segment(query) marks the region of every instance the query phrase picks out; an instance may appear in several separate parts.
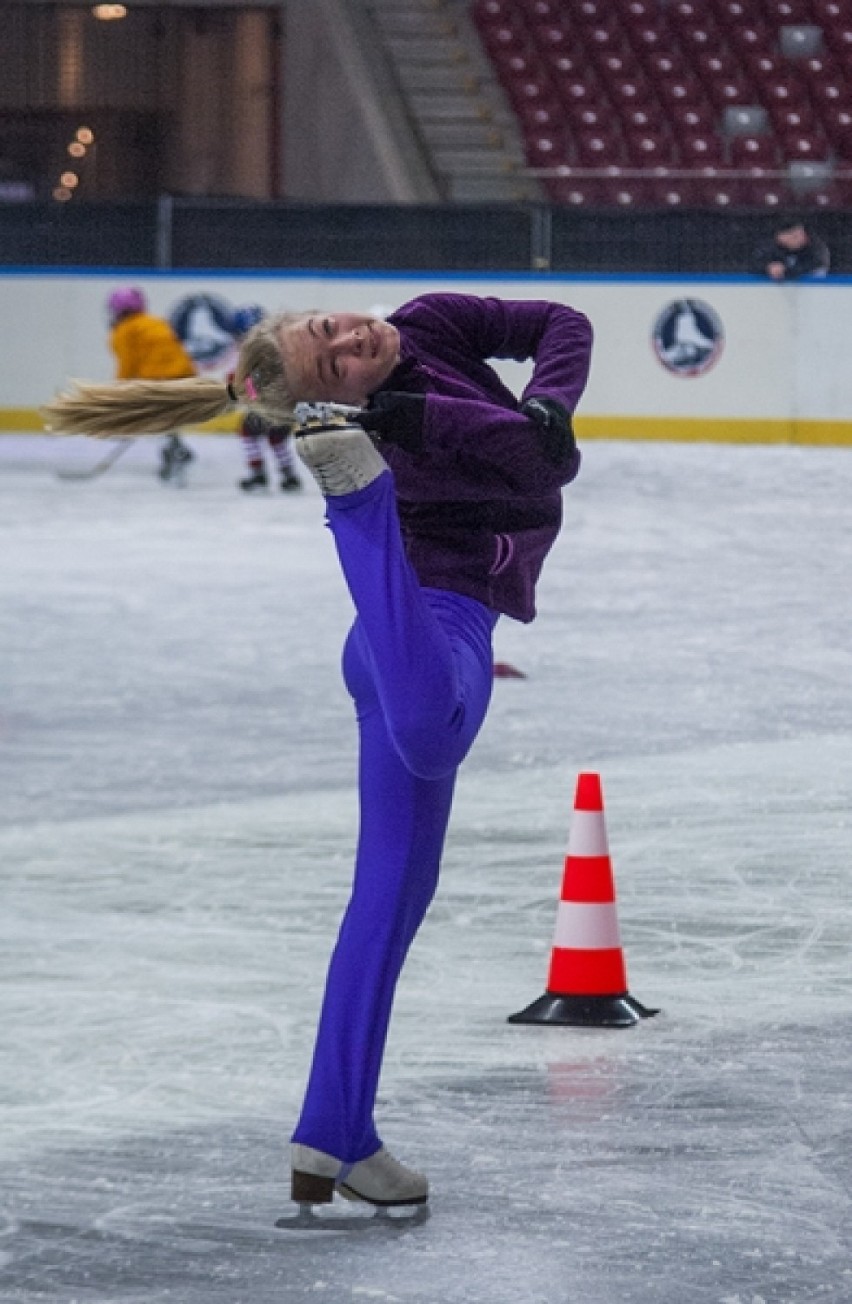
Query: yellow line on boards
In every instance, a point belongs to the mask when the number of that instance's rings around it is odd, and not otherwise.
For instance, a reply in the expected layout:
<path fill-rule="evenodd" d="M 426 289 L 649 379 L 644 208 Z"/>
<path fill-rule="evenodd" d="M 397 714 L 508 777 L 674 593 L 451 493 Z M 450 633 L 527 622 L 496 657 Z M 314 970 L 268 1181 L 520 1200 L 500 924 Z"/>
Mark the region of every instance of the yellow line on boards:
<path fill-rule="evenodd" d="M 852 422 L 804 419 L 695 418 L 609 416 L 582 416 L 578 414 L 574 423 L 578 439 L 584 439 L 761 444 L 779 443 L 821 445 L 852 445 Z"/>
<path fill-rule="evenodd" d="M 574 421 L 578 439 L 765 444 L 784 443 L 788 444 L 852 446 L 852 421 L 803 419 L 739 418 L 693 418 L 579 414 Z M 29 433 L 44 433 L 36 408 L 0 408 L 0 432 Z M 191 427 L 206 433 L 234 433 L 238 427 L 238 417 L 231 413 L 198 427 Z"/>

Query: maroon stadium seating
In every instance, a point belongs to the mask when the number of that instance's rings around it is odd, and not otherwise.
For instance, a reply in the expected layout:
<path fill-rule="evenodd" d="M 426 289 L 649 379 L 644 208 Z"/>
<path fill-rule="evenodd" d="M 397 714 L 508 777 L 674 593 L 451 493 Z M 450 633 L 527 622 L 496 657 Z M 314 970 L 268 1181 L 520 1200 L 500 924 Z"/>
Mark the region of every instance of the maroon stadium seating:
<path fill-rule="evenodd" d="M 471 0 L 471 14 L 519 122 L 530 166 L 555 169 L 547 187 L 555 201 L 572 205 L 753 207 L 766 208 L 794 204 L 819 208 L 852 206 L 852 183 L 842 174 L 852 170 L 852 0 Z M 822 29 L 821 44 L 807 57 L 792 57 L 782 49 L 781 28 L 800 25 Z M 823 164 L 812 185 L 789 179 L 788 164 Z M 598 179 L 576 174 L 592 168 L 601 171 Z"/>

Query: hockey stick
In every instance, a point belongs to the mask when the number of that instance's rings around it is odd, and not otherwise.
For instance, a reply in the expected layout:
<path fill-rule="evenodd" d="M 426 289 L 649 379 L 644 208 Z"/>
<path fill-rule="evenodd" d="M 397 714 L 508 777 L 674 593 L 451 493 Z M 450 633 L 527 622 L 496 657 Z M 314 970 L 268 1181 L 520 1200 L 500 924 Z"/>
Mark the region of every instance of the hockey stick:
<path fill-rule="evenodd" d="M 94 479 L 109 470 L 119 459 L 136 441 L 132 438 L 122 438 L 102 459 L 89 468 L 82 470 L 69 469 L 57 470 L 56 474 L 60 479 L 82 481 Z"/>

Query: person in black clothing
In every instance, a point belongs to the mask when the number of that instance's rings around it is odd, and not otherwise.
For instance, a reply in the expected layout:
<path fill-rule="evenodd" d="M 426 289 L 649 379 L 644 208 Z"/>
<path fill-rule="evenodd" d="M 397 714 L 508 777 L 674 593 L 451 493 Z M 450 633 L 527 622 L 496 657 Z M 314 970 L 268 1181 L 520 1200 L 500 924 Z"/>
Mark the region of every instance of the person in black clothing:
<path fill-rule="evenodd" d="M 812 236 L 801 219 L 793 217 L 777 229 L 771 241 L 762 245 L 754 252 L 754 270 L 756 274 L 766 276 L 775 281 L 793 281 L 808 278 L 826 277 L 830 263 L 829 249 L 822 239 Z"/>

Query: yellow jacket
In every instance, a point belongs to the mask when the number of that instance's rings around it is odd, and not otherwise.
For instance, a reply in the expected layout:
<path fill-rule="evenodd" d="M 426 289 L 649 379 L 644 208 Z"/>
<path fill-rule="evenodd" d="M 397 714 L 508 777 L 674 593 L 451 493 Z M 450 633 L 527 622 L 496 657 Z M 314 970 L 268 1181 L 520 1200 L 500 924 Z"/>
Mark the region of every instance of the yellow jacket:
<path fill-rule="evenodd" d="M 117 379 L 142 379 L 167 380 L 189 377 L 196 374 L 196 368 L 168 321 L 143 313 L 135 313 L 121 319 L 110 332 L 110 345 L 118 362 Z"/>

